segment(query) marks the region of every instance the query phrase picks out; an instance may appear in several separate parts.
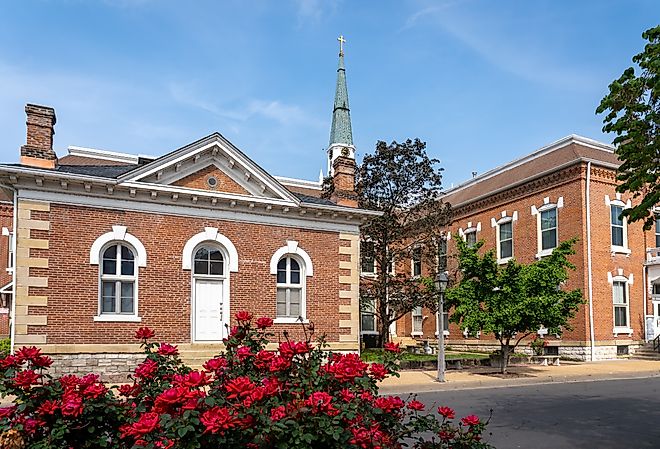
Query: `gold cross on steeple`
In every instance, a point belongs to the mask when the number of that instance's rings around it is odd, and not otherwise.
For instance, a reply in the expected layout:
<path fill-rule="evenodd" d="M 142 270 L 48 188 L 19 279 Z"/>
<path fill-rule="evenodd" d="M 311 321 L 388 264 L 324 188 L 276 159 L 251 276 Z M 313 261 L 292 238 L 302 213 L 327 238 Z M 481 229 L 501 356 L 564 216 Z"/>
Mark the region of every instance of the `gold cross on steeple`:
<path fill-rule="evenodd" d="M 339 53 L 342 57 L 344 54 L 343 49 L 343 45 L 346 41 L 343 36 L 344 35 L 340 35 L 337 39 L 339 41 L 340 45 L 340 51 Z"/>

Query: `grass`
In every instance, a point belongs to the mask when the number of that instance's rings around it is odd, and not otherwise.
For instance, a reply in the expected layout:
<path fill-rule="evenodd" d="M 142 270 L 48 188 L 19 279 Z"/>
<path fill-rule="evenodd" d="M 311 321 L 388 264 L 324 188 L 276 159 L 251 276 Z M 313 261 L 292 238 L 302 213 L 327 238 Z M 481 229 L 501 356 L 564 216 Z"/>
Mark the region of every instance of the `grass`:
<path fill-rule="evenodd" d="M 450 353 L 446 353 L 445 360 L 466 359 L 480 359 L 487 358 L 490 356 L 485 353 L 474 353 L 452 352 Z M 407 352 L 403 352 L 401 358 L 404 361 L 433 361 L 437 360 L 437 354 L 418 354 Z M 383 349 L 368 349 L 363 351 L 362 350 L 361 358 L 366 362 L 381 362 Z"/>

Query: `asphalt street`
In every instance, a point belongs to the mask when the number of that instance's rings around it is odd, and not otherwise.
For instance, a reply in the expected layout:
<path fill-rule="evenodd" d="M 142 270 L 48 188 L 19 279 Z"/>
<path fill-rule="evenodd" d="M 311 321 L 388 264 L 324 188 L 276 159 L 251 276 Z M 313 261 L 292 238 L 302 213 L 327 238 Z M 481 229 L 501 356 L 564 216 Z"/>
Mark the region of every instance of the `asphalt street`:
<path fill-rule="evenodd" d="M 492 408 L 492 416 L 485 438 L 498 449 L 516 448 L 535 449 L 560 449 L 567 448 L 601 449 L 614 448 L 619 449 L 660 448 L 660 377 L 644 379 L 567 383 L 551 383 L 540 385 L 500 388 L 432 392 L 419 394 L 417 398 L 429 406 L 445 405 L 455 408 L 458 418 L 473 413 L 486 418 Z"/>

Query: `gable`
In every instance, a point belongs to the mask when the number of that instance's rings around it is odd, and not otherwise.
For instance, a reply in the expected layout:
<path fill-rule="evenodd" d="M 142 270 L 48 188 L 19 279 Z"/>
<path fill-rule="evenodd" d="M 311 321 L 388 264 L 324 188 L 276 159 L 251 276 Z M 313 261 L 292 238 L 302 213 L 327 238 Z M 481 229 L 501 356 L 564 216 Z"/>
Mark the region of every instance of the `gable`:
<path fill-rule="evenodd" d="M 158 189 L 165 187 L 193 189 L 229 195 L 247 195 L 260 199 L 299 205 L 299 200 L 277 180 L 266 172 L 226 139 L 217 132 L 200 140 L 172 152 L 119 177 L 120 184 L 129 186 L 134 184 L 151 185 Z M 206 182 L 213 176 L 219 183 L 214 190 Z"/>
<path fill-rule="evenodd" d="M 214 165 L 210 165 L 202 169 L 172 183 L 172 185 L 189 188 L 221 192 L 234 194 L 249 195 L 251 194 L 237 182 L 232 179 L 224 172 Z M 213 179 L 215 179 L 215 187 L 212 186 Z"/>

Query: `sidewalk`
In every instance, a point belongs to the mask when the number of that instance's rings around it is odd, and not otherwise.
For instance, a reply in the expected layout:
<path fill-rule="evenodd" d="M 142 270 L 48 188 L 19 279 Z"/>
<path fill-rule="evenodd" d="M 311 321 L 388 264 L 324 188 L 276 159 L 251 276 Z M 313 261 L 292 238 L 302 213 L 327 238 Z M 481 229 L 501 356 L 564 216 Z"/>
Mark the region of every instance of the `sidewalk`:
<path fill-rule="evenodd" d="M 399 378 L 394 377 L 386 379 L 380 383 L 380 394 L 422 393 L 420 392 L 455 390 L 482 388 L 496 388 L 555 382 L 578 382 L 619 379 L 653 377 L 660 376 L 660 361 L 634 360 L 610 360 L 595 362 L 562 362 L 562 366 L 518 365 L 509 367 L 509 376 L 503 378 L 496 369 L 488 367 L 468 368 L 461 370 L 450 370 L 446 372 L 446 383 L 438 383 L 436 379 L 437 371 L 417 370 L 402 371 Z"/>

